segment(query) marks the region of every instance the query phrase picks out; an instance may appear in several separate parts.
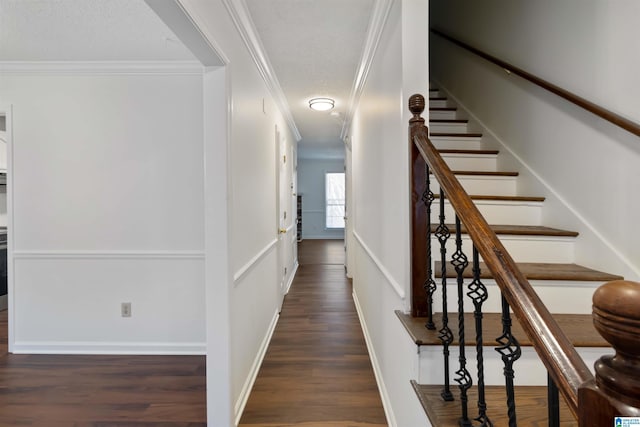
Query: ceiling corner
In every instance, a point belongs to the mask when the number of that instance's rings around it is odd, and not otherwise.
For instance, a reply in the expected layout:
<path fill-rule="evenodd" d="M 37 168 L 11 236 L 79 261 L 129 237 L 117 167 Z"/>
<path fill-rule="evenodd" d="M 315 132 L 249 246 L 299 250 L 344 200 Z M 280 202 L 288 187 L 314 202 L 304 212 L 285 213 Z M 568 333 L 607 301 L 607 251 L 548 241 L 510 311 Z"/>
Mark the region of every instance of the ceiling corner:
<path fill-rule="evenodd" d="M 300 141 L 302 137 L 297 127 L 292 115 L 291 110 L 277 77 L 256 30 L 247 6 L 244 0 L 223 0 L 224 4 L 231 16 L 234 24 L 245 44 L 258 70 L 265 82 L 290 129 L 296 141 Z"/>

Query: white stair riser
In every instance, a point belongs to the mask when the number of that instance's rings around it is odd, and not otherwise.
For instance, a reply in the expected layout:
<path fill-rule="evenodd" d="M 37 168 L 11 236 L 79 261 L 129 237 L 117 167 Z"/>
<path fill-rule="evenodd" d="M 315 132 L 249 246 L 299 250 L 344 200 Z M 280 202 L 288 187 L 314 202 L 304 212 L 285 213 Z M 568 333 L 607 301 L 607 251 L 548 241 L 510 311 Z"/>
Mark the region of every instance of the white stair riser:
<path fill-rule="evenodd" d="M 460 154 L 442 154 L 443 158 L 449 167 L 453 170 L 479 171 L 488 172 L 492 172 L 497 171 L 497 155 L 482 155 Z"/>
<path fill-rule="evenodd" d="M 456 119 L 457 115 L 456 111 L 430 111 L 428 116 L 432 119 L 440 119 L 449 120 Z"/>
<path fill-rule="evenodd" d="M 534 236 L 515 236 L 503 235 L 499 237 L 511 257 L 519 262 L 550 263 L 570 263 L 574 262 L 574 239 L 570 238 Z M 447 254 L 447 259 L 450 260 L 452 254 L 454 253 L 456 245 L 455 240 L 455 227 L 450 230 L 452 235 L 446 244 Z M 472 255 L 472 244 L 471 240 L 467 235 L 463 235 L 462 244 L 462 249 L 470 262 Z M 432 236 L 432 254 L 434 249 L 438 249 L 437 260 L 441 259 L 439 251 L 440 245 L 435 236 Z"/>
<path fill-rule="evenodd" d="M 579 314 L 590 314 L 592 310 L 592 295 L 602 282 L 549 281 L 548 281 L 538 280 L 529 281 L 537 294 L 544 303 L 551 313 Z M 501 295 L 499 287 L 493 279 L 481 279 L 487 290 L 488 299 L 482 304 L 482 311 L 486 313 L 501 313 Z M 447 278 L 447 301 L 448 313 L 457 312 L 457 278 Z M 434 278 L 438 289 L 434 295 L 434 310 L 442 313 L 442 307 L 441 278 Z M 464 312 L 474 312 L 474 307 L 472 300 L 466 296 L 471 279 L 465 278 L 463 290 L 465 295 L 464 304 Z"/>
<path fill-rule="evenodd" d="M 522 355 L 514 364 L 515 377 L 514 381 L 516 386 L 525 385 L 547 385 L 547 371 L 538 356 L 533 347 L 522 347 Z M 419 360 L 419 373 L 418 384 L 444 384 L 444 376 L 442 346 L 421 346 Z M 484 364 L 484 377 L 486 385 L 505 385 L 503 370 L 504 366 L 499 353 L 489 346 L 485 346 L 483 350 Z M 576 349 L 592 372 L 595 361 L 605 354 L 613 354 L 613 349 L 602 347 L 585 347 Z M 451 389 L 457 399 L 459 395 L 459 389 L 455 380 L 455 372 L 459 367 L 459 350 L 457 346 L 450 348 L 450 379 Z M 466 367 L 472 377 L 474 384 L 477 384 L 476 353 L 474 346 L 465 346 L 465 353 L 467 360 Z M 476 408 L 476 402 L 469 402 L 469 408 Z"/>
<path fill-rule="evenodd" d="M 468 194 L 486 194 L 504 196 L 513 196 L 517 195 L 517 177 L 493 176 L 474 176 L 456 175 L 458 180 Z M 431 188 L 434 194 L 438 194 L 440 190 L 439 184 L 432 174 Z"/>
<path fill-rule="evenodd" d="M 482 149 L 481 137 L 467 137 L 463 138 L 457 137 L 435 137 L 431 136 L 430 139 L 434 146 L 438 149 Z"/>
<path fill-rule="evenodd" d="M 467 123 L 429 123 L 429 129 L 431 132 L 452 133 L 467 133 Z"/>
<path fill-rule="evenodd" d="M 448 107 L 448 100 L 434 100 L 430 99 L 429 102 L 429 107 L 432 108 Z"/>
<path fill-rule="evenodd" d="M 534 202 L 516 202 L 502 201 L 498 202 L 481 200 L 474 200 L 475 204 L 489 224 L 535 225 L 541 225 L 541 214 L 542 204 Z M 448 201 L 445 201 L 445 215 L 448 221 L 455 221 L 455 215 L 453 210 Z"/>

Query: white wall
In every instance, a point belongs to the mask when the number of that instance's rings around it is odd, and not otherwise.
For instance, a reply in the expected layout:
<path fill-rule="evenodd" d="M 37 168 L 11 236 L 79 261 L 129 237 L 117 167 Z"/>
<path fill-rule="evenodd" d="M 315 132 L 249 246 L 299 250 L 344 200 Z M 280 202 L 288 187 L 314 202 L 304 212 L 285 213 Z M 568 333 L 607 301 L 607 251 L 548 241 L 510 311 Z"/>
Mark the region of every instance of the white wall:
<path fill-rule="evenodd" d="M 189 74 L 132 74 L 22 73 L 2 75 L 0 98 L 12 107 L 13 149 L 11 170 L 13 186 L 12 228 L 13 282 L 10 287 L 13 352 L 203 353 L 205 348 L 203 243 L 202 76 L 196 68 Z M 120 302 L 132 302 L 132 318 L 120 318 Z"/>
<path fill-rule="evenodd" d="M 522 161 L 525 166 L 521 189 L 546 196 L 545 225 L 569 228 L 581 232 L 576 251 L 576 262 L 623 275 L 632 280 L 640 278 L 640 233 L 634 213 L 640 209 L 640 200 L 634 197 L 636 183 L 640 181 L 640 139 L 515 76 L 509 76 L 497 67 L 467 53 L 436 36 L 431 36 L 433 77 L 457 98 L 505 145 L 503 151 Z M 533 2 L 492 0 L 481 4 L 471 1 L 432 1 L 432 26 L 450 33 L 515 65 L 636 121 L 640 121 L 640 99 L 635 77 L 640 69 L 640 58 L 627 52 L 635 50 L 640 31 L 635 18 L 640 12 L 640 4 L 632 1 L 609 2 L 593 1 Z"/>
<path fill-rule="evenodd" d="M 404 2 L 394 1 L 353 120 L 349 137 L 352 149 L 350 167 L 352 196 L 349 206 L 354 238 L 350 243 L 351 271 L 354 281 L 354 294 L 367 339 L 390 425 L 403 426 L 430 425 L 409 383 L 410 379 L 417 379 L 416 349 L 394 313 L 394 310 L 407 310 L 409 306 L 409 220 L 408 121 L 407 102 L 410 95 L 417 92 L 425 93 L 428 88 L 427 49 L 426 30 L 415 30 L 424 27 L 428 17 L 427 2 Z"/>
<path fill-rule="evenodd" d="M 296 143 L 236 25 L 227 6 L 240 3 L 202 0 L 183 0 L 181 4 L 205 36 L 226 58 L 228 64 L 225 68 L 228 100 L 228 216 L 229 224 L 228 237 L 230 244 L 229 258 L 230 270 L 228 323 L 230 340 L 228 354 L 220 350 L 218 359 L 209 358 L 208 363 L 217 367 L 208 372 L 208 383 L 220 394 L 208 393 L 208 424 L 219 426 L 232 425 L 238 421 L 278 317 L 280 274 L 276 247 L 278 236 L 278 219 L 276 209 L 276 146 L 275 129 L 277 125 L 286 142 L 286 152 L 294 152 Z M 293 223 L 294 215 L 288 215 L 285 228 L 291 229 L 284 238 L 288 245 L 285 251 L 284 266 L 288 266 L 287 283 L 291 280 L 295 271 L 295 229 Z M 232 405 L 231 423 L 218 400 L 228 398 Z M 216 300 L 218 283 L 207 283 L 208 299 L 212 301 Z M 208 343 L 210 351 L 219 350 L 224 343 L 213 341 Z M 225 381 L 229 381 L 229 396 L 223 395 Z M 206 326 L 210 329 L 220 327 L 216 322 Z M 289 167 L 286 174 L 293 175 L 293 168 Z M 286 181 L 295 181 L 291 175 Z"/>
<path fill-rule="evenodd" d="M 344 229 L 327 229 L 325 226 L 325 173 L 330 172 L 344 172 L 344 167 L 345 163 L 343 159 L 307 159 L 306 158 L 298 160 L 298 191 L 302 196 L 302 235 L 304 239 L 344 239 Z"/>

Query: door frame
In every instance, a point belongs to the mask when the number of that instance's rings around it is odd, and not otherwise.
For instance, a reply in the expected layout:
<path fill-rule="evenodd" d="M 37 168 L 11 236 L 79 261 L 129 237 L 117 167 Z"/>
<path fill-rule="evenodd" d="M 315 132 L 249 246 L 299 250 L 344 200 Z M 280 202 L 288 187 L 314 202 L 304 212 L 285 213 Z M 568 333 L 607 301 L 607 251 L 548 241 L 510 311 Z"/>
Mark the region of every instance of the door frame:
<path fill-rule="evenodd" d="M 275 187 L 276 209 L 277 245 L 277 254 L 276 283 L 278 284 L 277 295 L 278 310 L 281 311 L 285 296 L 287 292 L 287 272 L 286 253 L 286 246 L 291 228 L 287 226 L 287 215 L 288 205 L 286 197 L 289 193 L 286 187 L 287 169 L 286 156 L 289 155 L 286 148 L 286 139 L 276 123 L 274 132 L 275 154 Z"/>
<path fill-rule="evenodd" d="M 7 164 L 6 177 L 7 228 L 7 299 L 8 321 L 8 352 L 12 354 L 15 340 L 15 309 L 14 298 L 15 294 L 14 273 L 14 258 L 13 254 L 14 250 L 14 239 L 13 232 L 14 228 L 13 201 L 13 106 L 4 104 L 0 106 L 0 114 L 5 116 L 6 129 L 5 132 Z"/>

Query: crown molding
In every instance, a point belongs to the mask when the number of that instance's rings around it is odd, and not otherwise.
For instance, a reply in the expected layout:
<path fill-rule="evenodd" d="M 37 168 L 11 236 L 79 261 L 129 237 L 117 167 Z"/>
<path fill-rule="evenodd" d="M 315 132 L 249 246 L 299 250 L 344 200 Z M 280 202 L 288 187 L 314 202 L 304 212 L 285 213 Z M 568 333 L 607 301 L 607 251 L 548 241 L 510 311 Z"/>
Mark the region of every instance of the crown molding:
<path fill-rule="evenodd" d="M 253 23 L 247 6 L 244 0 L 222 0 L 225 6 L 229 12 L 233 22 L 259 71 L 296 140 L 300 141 L 302 137 L 299 132 L 294 120 L 288 103 L 275 73 Z"/>
<path fill-rule="evenodd" d="M 178 0 L 144 0 L 145 2 L 172 31 L 200 62 L 203 66 L 211 67 L 223 66 L 230 63 L 223 52 L 212 37 L 208 37 L 202 30 L 205 26 L 199 24 L 203 21 L 196 22 L 194 14 L 190 14 L 185 7 L 182 1 Z"/>
<path fill-rule="evenodd" d="M 176 75 L 202 75 L 204 67 L 197 61 L 0 61 L 0 74 L 33 74 L 88 75 L 146 75 L 153 74 Z"/>
<path fill-rule="evenodd" d="M 348 108 L 340 136 L 344 141 L 349 133 L 354 114 L 365 86 L 368 75 L 376 53 L 378 49 L 382 34 L 390 12 L 395 0 L 376 0 L 369 25 L 369 28 L 358 70 L 355 77 L 348 104 Z"/>

